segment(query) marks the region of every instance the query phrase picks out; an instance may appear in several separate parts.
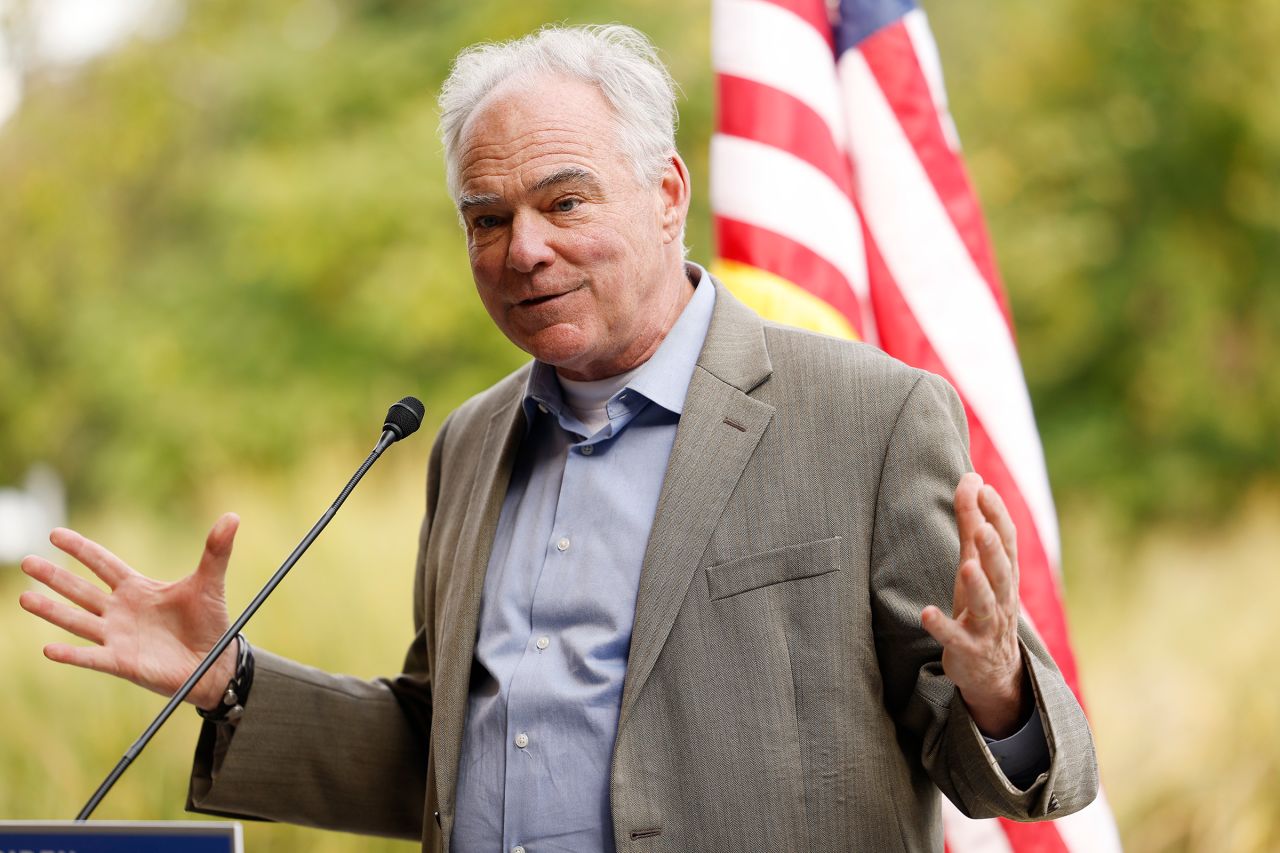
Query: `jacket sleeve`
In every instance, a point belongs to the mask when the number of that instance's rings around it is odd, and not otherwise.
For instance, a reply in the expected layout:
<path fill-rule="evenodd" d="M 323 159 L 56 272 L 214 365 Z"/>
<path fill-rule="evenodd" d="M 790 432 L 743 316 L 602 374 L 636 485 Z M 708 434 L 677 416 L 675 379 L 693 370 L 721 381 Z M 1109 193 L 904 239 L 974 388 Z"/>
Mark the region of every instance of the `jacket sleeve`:
<path fill-rule="evenodd" d="M 432 451 L 427 480 L 427 511 L 420 536 L 414 612 L 415 632 L 399 677 L 369 681 L 326 673 L 256 649 L 254 683 L 242 717 L 235 727 L 205 723 L 198 738 L 186 807 L 191 811 L 240 818 L 280 821 L 322 828 L 416 840 L 422 837 L 432 703 L 430 671 L 424 630 L 422 560 L 438 495 L 444 430 L 442 426 Z"/>
<path fill-rule="evenodd" d="M 1019 639 L 1048 744 L 1051 766 L 1023 791 L 1006 779 L 968 712 L 957 688 L 943 673 L 940 645 L 921 627 L 920 612 L 931 603 L 950 613 L 960 549 L 953 507 L 955 486 L 969 466 L 965 414 L 955 391 L 941 378 L 922 372 L 907 395 L 888 440 L 877 497 L 872 559 L 872 600 L 877 652 L 884 681 L 884 700 L 897 725 L 904 748 L 918 752 L 920 763 L 938 788 L 969 818 L 1002 816 L 1022 821 L 1061 817 L 1082 808 L 1094 799 L 1098 785 L 1093 743 L 1084 714 L 1039 639 L 1020 618 Z"/>

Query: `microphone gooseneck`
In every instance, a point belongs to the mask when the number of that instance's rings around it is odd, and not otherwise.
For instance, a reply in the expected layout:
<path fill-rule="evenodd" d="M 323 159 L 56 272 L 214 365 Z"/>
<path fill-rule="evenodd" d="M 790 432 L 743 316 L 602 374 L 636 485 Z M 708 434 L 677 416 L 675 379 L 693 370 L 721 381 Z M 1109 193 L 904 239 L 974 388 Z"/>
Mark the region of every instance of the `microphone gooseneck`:
<path fill-rule="evenodd" d="M 410 396 L 394 403 L 388 411 L 382 434 L 376 446 L 355 473 L 335 500 L 241 614 L 214 645 L 200 664 L 182 685 L 148 727 L 129 749 L 74 819 L 85 821 L 108 792 L 256 612 L 329 522 L 370 467 L 391 444 L 415 432 L 420 425 L 426 409 L 420 400 Z"/>

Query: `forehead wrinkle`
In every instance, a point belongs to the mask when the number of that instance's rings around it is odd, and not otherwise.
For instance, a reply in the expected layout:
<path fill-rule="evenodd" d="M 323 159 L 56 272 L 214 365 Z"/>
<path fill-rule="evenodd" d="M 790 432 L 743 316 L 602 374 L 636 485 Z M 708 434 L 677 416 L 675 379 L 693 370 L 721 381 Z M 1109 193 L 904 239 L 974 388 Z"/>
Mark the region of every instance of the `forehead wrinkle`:
<path fill-rule="evenodd" d="M 536 139 L 531 143 L 526 142 L 530 137 L 551 136 L 554 141 L 563 142 L 577 138 L 585 141 L 598 138 L 602 129 L 613 126 L 612 120 L 594 121 L 592 116 L 579 112 L 570 117 L 553 116 L 528 118 L 504 114 L 495 122 L 496 126 L 488 129 L 493 135 L 505 137 L 502 141 L 487 144 L 495 145 L 536 144 Z M 462 139 L 486 134 L 476 134 L 475 125 L 479 118 L 472 118 Z"/>
<path fill-rule="evenodd" d="M 462 171 L 469 171 L 483 164 L 492 163 L 502 163 L 523 156 L 529 157 L 522 165 L 536 163 L 538 160 L 559 155 L 589 158 L 593 152 L 593 147 L 587 142 L 575 142 L 562 139 L 557 139 L 517 146 L 507 143 L 494 143 L 472 147 L 467 151 L 462 163 Z M 539 147 L 550 150 L 539 151 Z"/>
<path fill-rule="evenodd" d="M 497 134 L 476 133 L 474 126 L 470 127 L 471 132 L 465 135 L 464 153 L 459 162 L 465 169 L 480 161 L 492 159 L 502 160 L 519 155 L 522 151 L 547 146 L 553 146 L 564 153 L 588 155 L 596 149 L 595 141 L 600 137 L 591 122 L 544 119 L 525 123 L 518 132 L 504 134 L 505 127 L 499 128 Z M 506 136 L 501 139 L 491 141 L 475 139 L 496 135 Z"/>
<path fill-rule="evenodd" d="M 533 155 L 526 160 L 511 162 L 516 155 L 477 157 L 473 159 L 469 158 L 460 171 L 460 183 L 466 188 L 468 184 L 477 191 L 493 186 L 495 181 L 500 185 L 511 179 L 516 180 L 521 187 L 527 186 L 530 172 L 562 164 L 564 165 L 536 183 L 540 184 L 569 170 L 573 170 L 575 178 L 578 174 L 586 175 L 598 187 L 598 180 L 591 170 L 577 163 L 564 163 L 565 159 L 573 160 L 580 156 L 586 161 L 591 159 L 588 149 L 582 146 L 565 146 Z M 475 195 L 479 192 L 465 192 L 466 195 Z"/>

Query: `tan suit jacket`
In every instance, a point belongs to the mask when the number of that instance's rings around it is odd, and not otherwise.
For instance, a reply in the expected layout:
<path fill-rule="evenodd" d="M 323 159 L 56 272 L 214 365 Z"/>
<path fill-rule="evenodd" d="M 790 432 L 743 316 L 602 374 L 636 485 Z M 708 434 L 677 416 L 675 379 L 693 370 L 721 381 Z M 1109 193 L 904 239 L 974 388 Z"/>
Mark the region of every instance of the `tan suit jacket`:
<path fill-rule="evenodd" d="M 967 463 L 965 415 L 952 388 L 935 376 L 905 366 L 874 349 L 764 322 L 717 284 L 717 305 L 682 416 L 644 559 L 611 775 L 614 834 L 619 852 L 942 850 L 938 789 L 970 816 L 1002 815 L 1024 820 L 1063 816 L 1091 802 L 1098 786 L 1093 746 L 1084 715 L 1039 641 L 1024 625 L 1021 636 L 1052 757 L 1051 767 L 1025 792 L 1006 782 L 940 663 L 940 648 L 920 626 L 919 611 L 930 602 L 949 608 L 959 552 L 951 499 Z M 197 749 L 189 806 L 196 810 L 420 839 L 426 851 L 448 850 L 483 576 L 524 423 L 520 405 L 527 366 L 463 405 L 445 421 L 432 451 L 415 584 L 415 637 L 399 678 L 371 682 L 331 675 L 260 652 L 251 700 L 231 741 L 206 725 Z"/>

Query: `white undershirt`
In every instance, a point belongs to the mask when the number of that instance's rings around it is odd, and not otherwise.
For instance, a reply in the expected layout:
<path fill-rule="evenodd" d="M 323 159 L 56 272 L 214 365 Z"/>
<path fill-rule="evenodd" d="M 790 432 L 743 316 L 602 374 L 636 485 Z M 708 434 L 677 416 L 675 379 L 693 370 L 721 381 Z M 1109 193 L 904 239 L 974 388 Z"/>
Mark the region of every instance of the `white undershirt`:
<path fill-rule="evenodd" d="M 624 387 L 639 372 L 640 366 L 624 373 L 598 380 L 588 381 L 571 380 L 557 374 L 567 405 L 587 428 L 588 436 L 593 435 L 607 424 L 609 419 L 606 407 L 609 400 Z"/>

